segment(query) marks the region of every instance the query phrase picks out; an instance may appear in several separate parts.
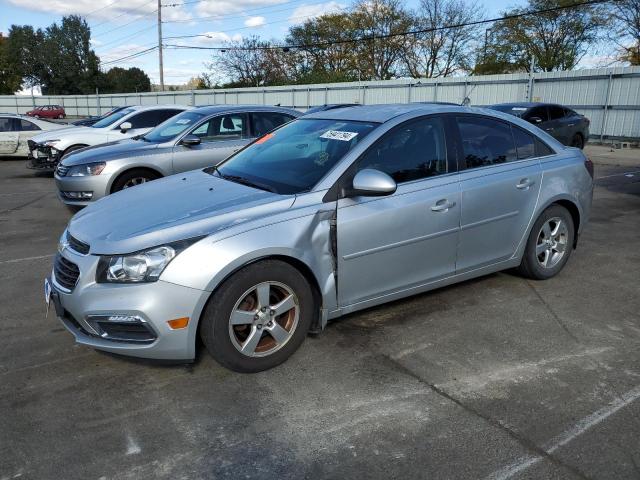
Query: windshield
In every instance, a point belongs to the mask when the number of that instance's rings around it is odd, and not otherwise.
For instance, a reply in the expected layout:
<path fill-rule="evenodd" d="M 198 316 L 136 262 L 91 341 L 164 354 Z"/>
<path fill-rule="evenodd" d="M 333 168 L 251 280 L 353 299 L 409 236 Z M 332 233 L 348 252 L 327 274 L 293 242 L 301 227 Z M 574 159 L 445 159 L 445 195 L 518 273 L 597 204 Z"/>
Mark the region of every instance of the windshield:
<path fill-rule="evenodd" d="M 499 111 L 510 114 L 515 116 L 520 117 L 529 109 L 528 107 L 513 105 L 495 105 L 490 107 L 491 109 Z"/>
<path fill-rule="evenodd" d="M 92 125 L 92 128 L 103 128 L 109 126 L 122 118 L 127 115 L 135 111 L 135 109 L 131 108 L 126 108 L 116 112 L 104 118 Z"/>
<path fill-rule="evenodd" d="M 144 136 L 143 139 L 152 142 L 163 142 L 171 140 L 196 124 L 205 117 L 204 115 L 190 111 L 182 113 L 171 118 L 156 127 Z"/>
<path fill-rule="evenodd" d="M 331 168 L 379 124 L 354 121 L 311 119 L 298 119 L 271 133 L 266 134 L 251 145 L 226 161 L 216 169 L 212 169 L 211 173 L 217 171 L 222 177 L 232 181 L 248 184 L 280 194 L 295 194 L 310 190 L 328 173 Z"/>

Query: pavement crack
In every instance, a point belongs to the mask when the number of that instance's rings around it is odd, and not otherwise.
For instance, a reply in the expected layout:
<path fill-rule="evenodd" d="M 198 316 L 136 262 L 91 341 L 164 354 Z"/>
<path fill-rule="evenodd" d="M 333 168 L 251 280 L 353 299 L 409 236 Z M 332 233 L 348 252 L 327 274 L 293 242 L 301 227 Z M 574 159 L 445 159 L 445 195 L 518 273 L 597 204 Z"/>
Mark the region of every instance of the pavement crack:
<path fill-rule="evenodd" d="M 582 344 L 579 340 L 570 330 L 566 325 L 560 318 L 551 306 L 540 294 L 534 286 L 529 280 L 525 280 L 527 284 L 537 297 L 545 306 L 556 322 L 565 333 L 577 343 Z"/>
<path fill-rule="evenodd" d="M 0 214 L 10 213 L 19 210 L 32 204 L 37 202 L 43 198 L 51 194 L 51 192 L 48 192 L 42 195 L 41 195 L 36 198 L 16 206 L 11 208 L 0 211 Z"/>
<path fill-rule="evenodd" d="M 423 378 L 401 363 L 388 355 L 382 355 L 391 363 L 394 368 L 404 374 L 413 378 L 426 386 L 439 396 L 455 404 L 464 410 L 505 433 L 516 441 L 527 451 L 532 454 L 546 459 L 558 467 L 571 471 L 571 473 L 584 480 L 591 480 L 588 476 L 575 467 L 564 462 L 559 458 L 540 447 L 534 442 L 514 430 L 501 422 L 463 402 L 440 387 Z"/>

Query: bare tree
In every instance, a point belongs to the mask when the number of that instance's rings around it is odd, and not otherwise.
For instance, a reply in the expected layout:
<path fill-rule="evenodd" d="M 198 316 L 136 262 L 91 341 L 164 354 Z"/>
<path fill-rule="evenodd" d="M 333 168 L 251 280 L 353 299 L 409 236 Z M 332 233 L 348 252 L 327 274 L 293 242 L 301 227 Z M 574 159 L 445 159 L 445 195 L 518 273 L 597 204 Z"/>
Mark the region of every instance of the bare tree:
<path fill-rule="evenodd" d="M 448 26 L 467 24 L 482 19 L 483 15 L 482 9 L 475 4 L 468 3 L 464 0 L 421 0 L 420 5 L 415 15 L 415 29 L 425 31 L 409 38 L 404 59 L 405 64 L 408 74 L 413 77 L 426 77 L 431 78 L 451 75 L 461 71 L 468 71 L 471 67 L 474 50 L 474 44 L 480 35 L 480 28 L 475 25 L 444 29 Z"/>
<path fill-rule="evenodd" d="M 640 65 L 640 0 L 618 0 L 611 5 L 611 16 L 613 23 L 613 28 L 610 33 L 609 37 L 612 42 L 618 46 L 618 60 L 629 62 L 632 65 Z"/>

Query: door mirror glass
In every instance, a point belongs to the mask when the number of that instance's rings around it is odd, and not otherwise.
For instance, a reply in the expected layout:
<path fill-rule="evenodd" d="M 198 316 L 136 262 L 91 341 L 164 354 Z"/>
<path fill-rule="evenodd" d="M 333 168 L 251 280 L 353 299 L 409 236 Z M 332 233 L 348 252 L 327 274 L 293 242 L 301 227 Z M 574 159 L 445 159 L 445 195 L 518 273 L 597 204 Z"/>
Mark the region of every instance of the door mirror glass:
<path fill-rule="evenodd" d="M 192 146 L 199 145 L 201 142 L 201 138 L 196 135 L 192 134 L 188 134 L 182 139 L 180 143 L 183 145 L 188 146 Z"/>
<path fill-rule="evenodd" d="M 381 171 L 373 169 L 363 169 L 356 174 L 352 183 L 352 189 L 347 192 L 347 196 L 384 196 L 392 194 L 397 190 L 397 183 L 387 174 Z"/>
<path fill-rule="evenodd" d="M 539 117 L 535 116 L 529 118 L 529 122 L 535 125 L 542 123 L 542 119 Z"/>
<path fill-rule="evenodd" d="M 120 125 L 120 129 L 121 133 L 125 133 L 129 130 L 132 129 L 132 124 L 129 122 L 124 122 Z"/>

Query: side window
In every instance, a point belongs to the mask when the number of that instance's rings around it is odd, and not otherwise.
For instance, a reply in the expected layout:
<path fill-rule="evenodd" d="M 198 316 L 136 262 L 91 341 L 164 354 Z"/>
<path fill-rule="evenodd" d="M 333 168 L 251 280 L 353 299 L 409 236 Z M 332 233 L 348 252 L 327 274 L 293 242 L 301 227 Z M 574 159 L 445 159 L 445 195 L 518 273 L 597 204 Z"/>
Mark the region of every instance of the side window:
<path fill-rule="evenodd" d="M 274 112 L 256 112 L 250 114 L 252 122 L 252 137 L 260 137 L 281 125 L 291 120 L 293 117 L 285 114 Z"/>
<path fill-rule="evenodd" d="M 207 142 L 231 140 L 235 140 L 247 138 L 247 119 L 246 114 L 231 114 L 215 117 L 197 127 L 191 133 L 201 138 L 202 142 Z"/>
<path fill-rule="evenodd" d="M 550 105 L 549 107 L 548 105 L 549 119 L 551 120 L 555 120 L 563 118 L 565 115 L 565 111 L 562 107 L 554 105 Z"/>
<path fill-rule="evenodd" d="M 0 118 L 0 132 L 10 132 L 14 131 L 13 120 L 12 118 Z"/>
<path fill-rule="evenodd" d="M 548 115 L 546 106 L 537 106 L 539 107 L 534 107 L 525 115 L 524 119 L 530 122 L 532 118 L 536 117 L 540 118 L 543 122 L 548 121 Z"/>
<path fill-rule="evenodd" d="M 38 126 L 31 122 L 21 119 L 20 122 L 20 130 L 23 131 L 34 131 L 41 130 Z"/>
<path fill-rule="evenodd" d="M 534 137 L 529 133 L 517 127 L 512 126 L 512 131 L 517 153 L 517 159 L 525 159 L 535 157 L 535 148 Z"/>
<path fill-rule="evenodd" d="M 444 124 L 442 119 L 437 117 L 427 117 L 408 122 L 390 131 L 379 141 L 368 150 L 358 162 L 358 170 L 369 168 L 377 169 L 388 174 L 398 183 L 422 179 L 447 172 L 447 162 Z"/>
<path fill-rule="evenodd" d="M 517 159 L 517 154 L 510 126 L 505 123 L 491 119 L 479 117 L 458 117 L 457 122 L 462 141 L 463 152 L 467 168 L 475 168 L 508 162 Z"/>
<path fill-rule="evenodd" d="M 142 128 L 151 128 L 156 126 L 180 112 L 179 110 L 164 110 L 160 109 L 158 110 L 153 110 L 142 112 L 133 116 L 127 121 L 131 123 L 133 129 Z"/>
<path fill-rule="evenodd" d="M 536 156 L 540 157 L 545 156 L 547 156 L 555 154 L 555 152 L 543 142 L 536 138 L 535 140 L 535 144 Z"/>

